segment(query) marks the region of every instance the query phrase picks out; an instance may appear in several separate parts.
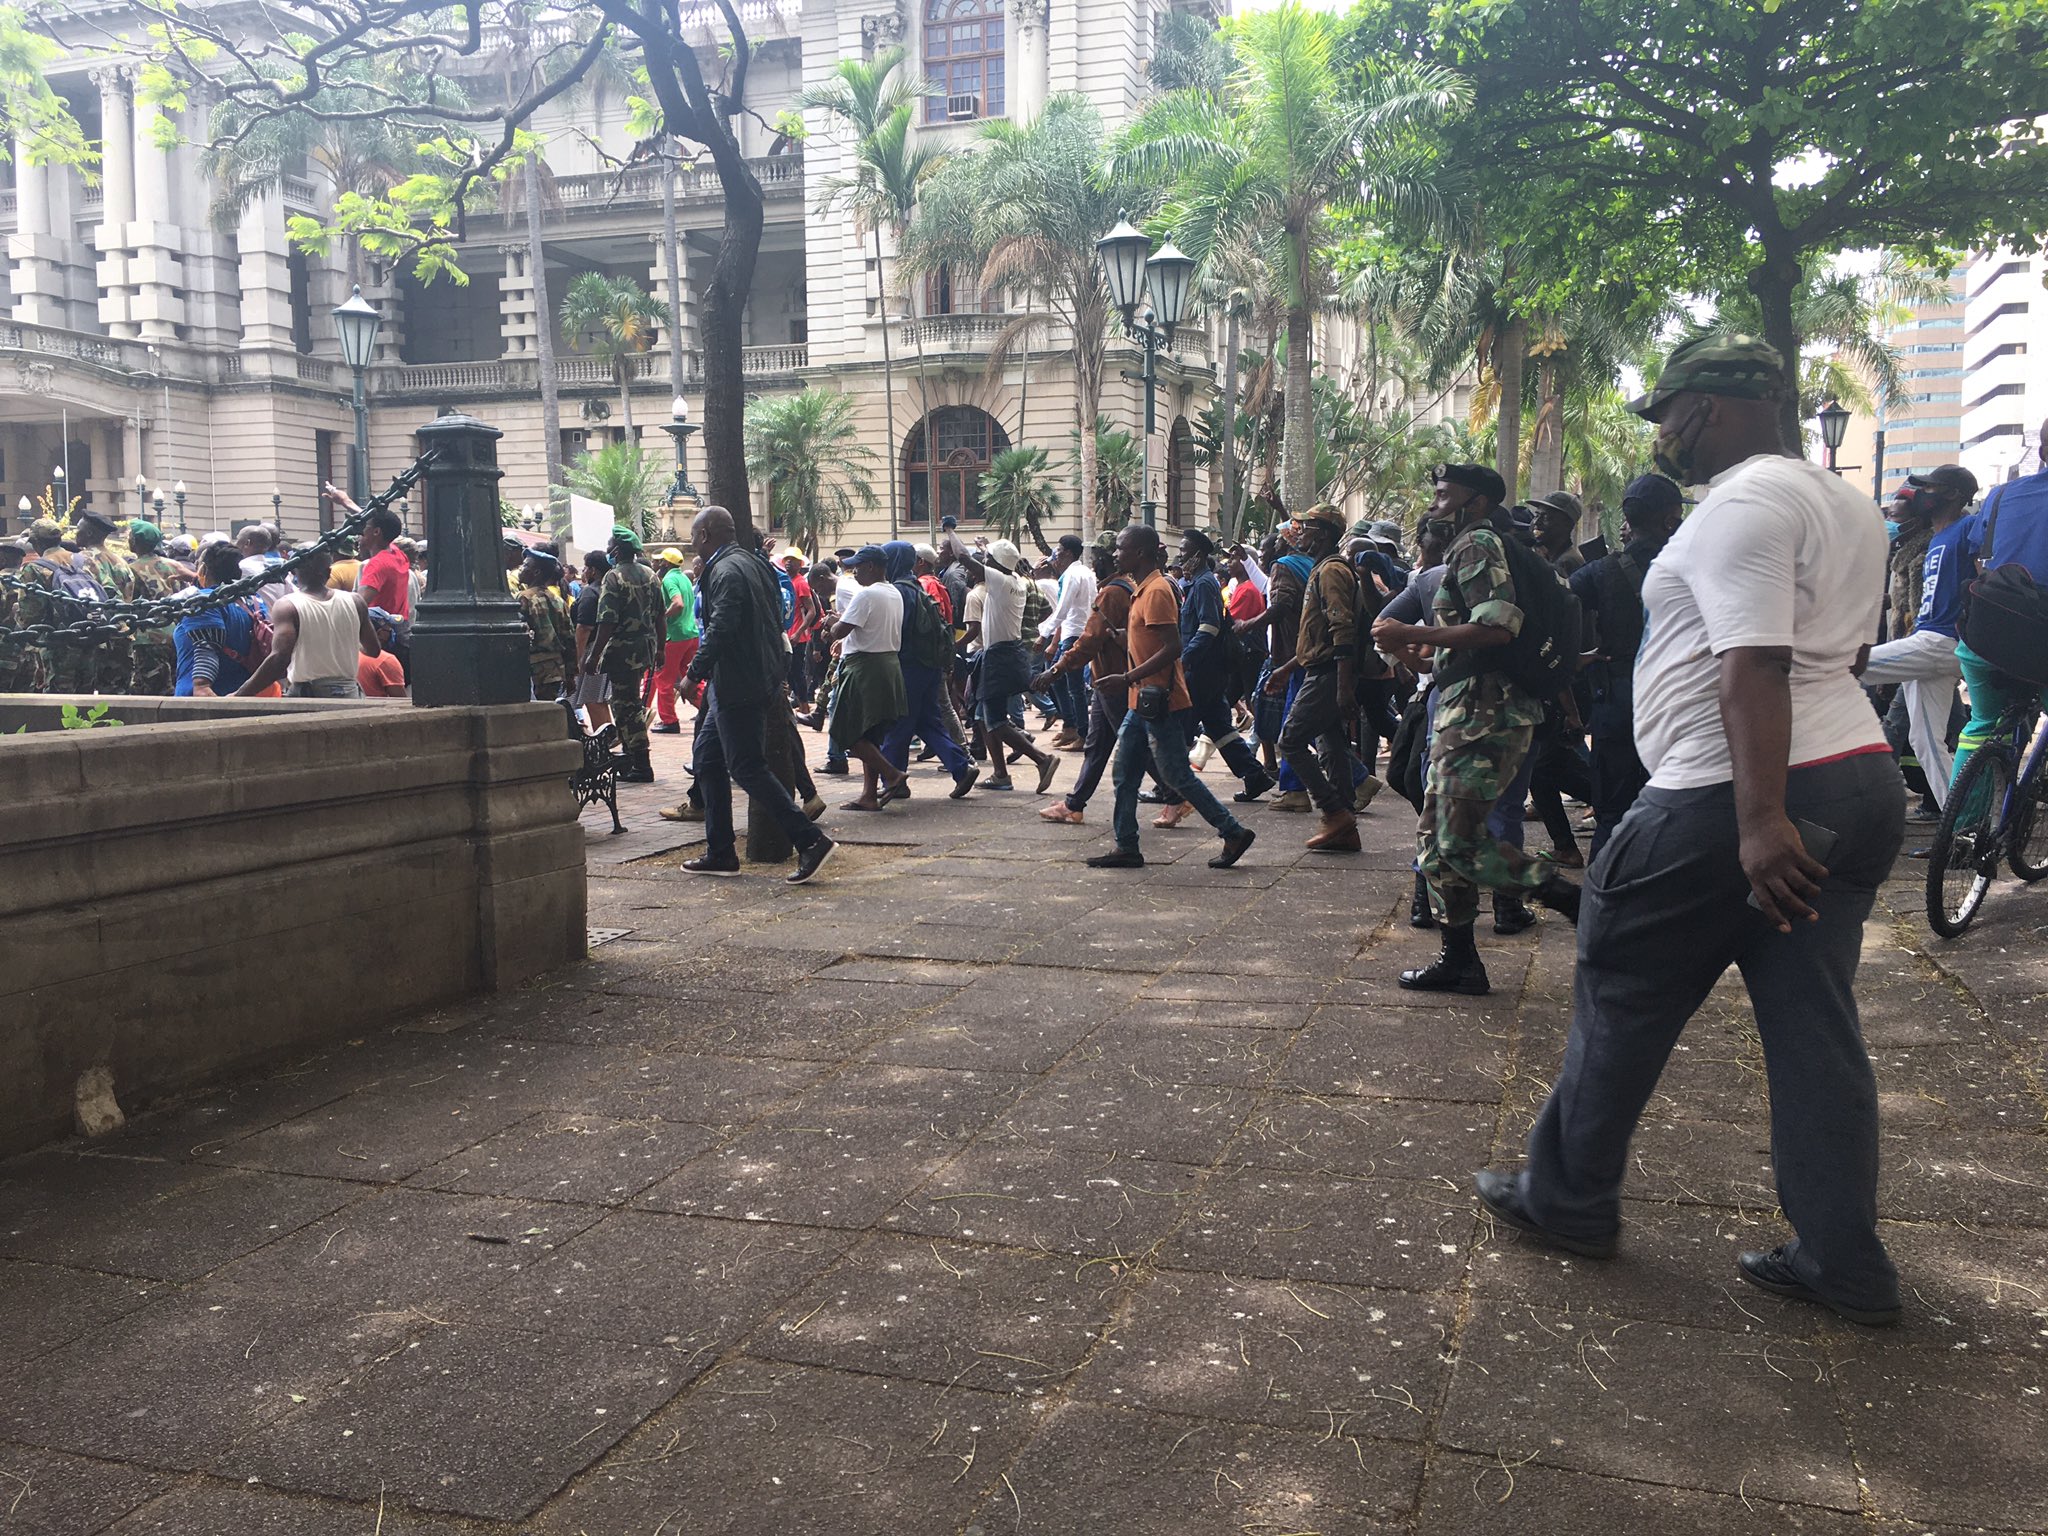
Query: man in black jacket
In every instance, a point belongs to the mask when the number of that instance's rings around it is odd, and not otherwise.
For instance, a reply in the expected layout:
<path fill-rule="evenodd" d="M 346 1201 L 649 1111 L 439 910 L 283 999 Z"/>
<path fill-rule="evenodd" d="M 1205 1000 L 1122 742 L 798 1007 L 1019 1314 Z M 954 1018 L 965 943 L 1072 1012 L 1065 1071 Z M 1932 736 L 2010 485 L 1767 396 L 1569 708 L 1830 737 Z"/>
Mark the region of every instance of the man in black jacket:
<path fill-rule="evenodd" d="M 819 832 L 771 770 L 765 756 L 769 711 L 782 709 L 788 666 L 779 584 L 765 557 L 736 543 L 735 521 L 726 509 L 712 505 L 699 514 L 692 526 L 693 547 L 703 560 L 701 642 L 687 679 L 711 683 L 696 742 L 697 786 L 702 796 L 707 842 L 706 854 L 683 865 L 692 874 L 728 876 L 740 873 L 732 815 L 732 787 L 735 782 L 749 795 L 752 814 L 773 816 L 797 850 L 797 866 L 788 883 L 809 882 L 837 846 Z"/>

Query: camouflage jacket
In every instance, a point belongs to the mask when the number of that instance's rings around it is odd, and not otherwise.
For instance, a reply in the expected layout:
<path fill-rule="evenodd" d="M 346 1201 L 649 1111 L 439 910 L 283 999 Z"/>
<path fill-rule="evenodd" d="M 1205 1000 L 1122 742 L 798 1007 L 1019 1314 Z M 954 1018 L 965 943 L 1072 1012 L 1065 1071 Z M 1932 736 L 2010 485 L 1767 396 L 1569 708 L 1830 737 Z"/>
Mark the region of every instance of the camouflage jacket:
<path fill-rule="evenodd" d="M 649 567 L 636 560 L 615 565 L 605 576 L 599 595 L 597 624 L 613 626 L 603 664 L 607 671 L 648 669 L 660 665 L 665 633 L 664 601 L 658 581 Z"/>
<path fill-rule="evenodd" d="M 160 555 L 136 557 L 130 563 L 134 584 L 134 598 L 139 601 L 157 601 L 172 596 L 186 588 L 187 582 L 179 566 L 167 557 Z M 136 643 L 169 644 L 172 638 L 171 626 L 164 626 L 159 628 L 135 631 Z"/>
<path fill-rule="evenodd" d="M 1906 526 L 1892 543 L 1889 564 L 1889 639 L 1903 639 L 1913 632 L 1922 602 L 1924 565 L 1932 536 L 1931 523 L 1915 522 Z"/>
<path fill-rule="evenodd" d="M 1434 623 L 1447 627 L 1470 623 L 1489 624 L 1517 633 L 1522 622 L 1510 568 L 1497 531 L 1483 523 L 1462 533 L 1447 550 L 1445 575 L 1433 602 Z M 1509 729 L 1539 724 L 1545 711 L 1541 702 L 1511 683 L 1498 671 L 1473 668 L 1466 657 L 1439 651 L 1436 729 L 1464 733 Z M 1465 664 L 1449 665 L 1454 659 Z"/>
<path fill-rule="evenodd" d="M 530 635 L 529 654 L 530 665 L 535 682 L 560 682 L 564 676 L 565 657 L 574 655 L 574 628 L 562 599 L 549 588 L 522 586 L 518 590 L 518 604 Z"/>
<path fill-rule="evenodd" d="M 71 569 L 95 582 L 111 601 L 132 601 L 137 594 L 134 572 L 127 562 L 102 545 L 79 550 L 73 557 Z"/>

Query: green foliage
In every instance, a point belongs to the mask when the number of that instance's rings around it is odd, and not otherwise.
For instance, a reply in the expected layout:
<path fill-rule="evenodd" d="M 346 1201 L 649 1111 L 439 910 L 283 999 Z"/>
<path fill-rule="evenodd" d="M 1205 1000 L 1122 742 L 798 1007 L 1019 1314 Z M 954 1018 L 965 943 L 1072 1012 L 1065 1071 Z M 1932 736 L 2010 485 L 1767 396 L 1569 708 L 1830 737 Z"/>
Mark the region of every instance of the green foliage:
<path fill-rule="evenodd" d="M 24 146 L 28 164 L 77 166 L 91 180 L 96 180 L 97 151 L 48 82 L 48 70 L 61 53 L 56 45 L 31 26 L 28 14 L 16 6 L 0 6 L 0 161 L 13 158 L 17 143 Z"/>
<path fill-rule="evenodd" d="M 657 459 L 632 442 L 619 442 L 585 453 L 563 470 L 567 490 L 611 506 L 616 521 L 638 530 L 644 538 L 653 536 L 653 509 L 662 502 L 667 473 Z"/>
<path fill-rule="evenodd" d="M 1108 416 L 1098 416 L 1094 440 L 1095 478 L 1095 502 L 1100 527 L 1113 528 L 1134 519 L 1143 497 L 1143 450 L 1135 435 L 1114 428 Z M 1078 494 L 1083 473 L 1079 432 L 1070 433 L 1068 459 L 1072 482 Z"/>
<path fill-rule="evenodd" d="M 570 282 L 560 308 L 561 323 L 573 347 L 597 358 L 607 366 L 620 393 L 624 425 L 630 437 L 632 425 L 631 388 L 635 358 L 649 351 L 660 327 L 671 322 L 670 308 L 629 277 L 613 277 L 600 272 L 583 272 Z"/>
<path fill-rule="evenodd" d="M 110 704 L 103 701 L 82 712 L 76 705 L 68 704 L 61 706 L 60 725 L 62 729 L 71 730 L 121 726 L 124 722 L 109 715 Z"/>
<path fill-rule="evenodd" d="M 872 479 L 879 457 L 859 440 L 856 398 L 840 391 L 809 387 L 790 395 L 758 396 L 748 402 L 745 430 L 748 475 L 767 484 L 770 512 L 786 543 L 815 552 L 858 512 L 871 512 L 877 504 Z"/>
<path fill-rule="evenodd" d="M 1043 525 L 1057 514 L 1062 501 L 1054 486 L 1048 451 L 1041 447 L 1014 447 L 997 452 L 979 482 L 980 510 L 991 534 L 1022 544 L 1026 537 L 1041 551 L 1050 551 Z"/>

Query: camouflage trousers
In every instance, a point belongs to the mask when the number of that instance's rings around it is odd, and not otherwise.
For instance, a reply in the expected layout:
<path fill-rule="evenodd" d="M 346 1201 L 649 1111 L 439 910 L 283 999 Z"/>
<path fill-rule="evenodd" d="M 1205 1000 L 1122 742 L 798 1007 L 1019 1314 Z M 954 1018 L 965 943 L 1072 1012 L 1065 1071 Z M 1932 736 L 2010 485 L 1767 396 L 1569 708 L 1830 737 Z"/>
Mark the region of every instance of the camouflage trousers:
<path fill-rule="evenodd" d="M 135 644 L 130 679 L 126 692 L 140 696 L 168 697 L 173 694 L 176 677 L 176 657 L 174 645 L 167 641 L 143 641 Z"/>
<path fill-rule="evenodd" d="M 643 668 L 614 664 L 606 661 L 601 668 L 612 684 L 611 711 L 618 730 L 621 754 L 628 755 L 649 750 L 648 712 L 641 695 L 647 671 Z"/>
<path fill-rule="evenodd" d="M 42 683 L 39 691 L 47 695 L 85 695 L 95 693 L 98 673 L 97 648 L 76 642 L 60 641 L 40 649 Z M 125 688 L 125 672 L 122 681 Z"/>
<path fill-rule="evenodd" d="M 1518 894 L 1532 893 L 1551 876 L 1554 866 L 1547 856 L 1530 854 L 1491 835 L 1486 821 L 1501 793 L 1513 783 L 1532 745 L 1532 725 L 1480 731 L 1476 722 L 1440 728 L 1434 740 L 1420 825 L 1418 866 L 1433 893 L 1442 922 L 1453 927 L 1471 926 L 1478 918 L 1481 889 Z"/>
<path fill-rule="evenodd" d="M 39 693 L 43 691 L 43 654 L 38 648 L 26 645 L 11 644 L 0 648 L 0 693 Z"/>

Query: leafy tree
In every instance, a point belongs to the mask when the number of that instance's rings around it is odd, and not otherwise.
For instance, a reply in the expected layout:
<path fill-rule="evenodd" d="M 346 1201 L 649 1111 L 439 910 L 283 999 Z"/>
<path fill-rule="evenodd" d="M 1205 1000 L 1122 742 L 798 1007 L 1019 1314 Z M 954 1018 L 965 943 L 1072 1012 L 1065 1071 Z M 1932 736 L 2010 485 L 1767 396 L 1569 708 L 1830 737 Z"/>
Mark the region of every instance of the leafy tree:
<path fill-rule="evenodd" d="M 1093 437 L 1085 443 L 1078 430 L 1070 434 L 1068 462 L 1077 494 L 1081 491 L 1092 461 L 1093 472 L 1092 499 L 1103 527 L 1114 527 L 1135 520 L 1144 496 L 1143 451 L 1135 435 L 1114 428 L 1108 416 L 1098 416 Z"/>
<path fill-rule="evenodd" d="M 585 453 L 564 469 L 565 489 L 612 507 L 615 521 L 638 530 L 644 538 L 653 536 L 653 508 L 661 502 L 666 472 L 661 464 L 635 442 L 615 442 Z"/>
<path fill-rule="evenodd" d="M 635 359 L 647 353 L 660 326 L 670 323 L 670 309 L 629 277 L 613 277 L 597 272 L 582 272 L 571 282 L 564 298 L 561 314 L 562 327 L 572 338 L 572 343 L 606 364 L 620 393 L 625 438 L 633 440 L 631 396 Z"/>
<path fill-rule="evenodd" d="M 1434 65 L 1397 64 L 1361 70 L 1348 90 L 1340 92 L 1339 29 L 1333 18 L 1288 0 L 1278 8 L 1237 17 L 1223 31 L 1236 65 L 1226 92 L 1186 89 L 1154 100 L 1120 139 L 1112 166 L 1120 174 L 1151 179 L 1170 189 L 1158 220 L 1198 261 L 1207 260 L 1225 230 L 1277 232 L 1281 241 L 1281 285 L 1286 295 L 1287 420 L 1283 443 L 1283 494 L 1290 507 L 1306 507 L 1313 494 L 1311 335 L 1326 280 L 1321 256 L 1336 217 L 1361 217 L 1367 211 L 1420 228 L 1445 227 L 1451 220 L 1437 175 L 1434 132 L 1464 109 L 1470 90 L 1456 74 Z"/>
<path fill-rule="evenodd" d="M 910 131 L 914 109 L 929 91 L 928 84 L 901 70 L 907 51 L 894 45 L 866 60 L 841 59 L 826 82 L 801 94 L 798 108 L 823 111 L 850 141 L 852 171 L 825 179 L 820 188 L 820 210 L 847 208 L 867 228 L 873 240 L 881 314 L 887 433 L 892 455 L 897 449 L 891 344 L 891 297 L 883 244 L 884 230 L 900 241 L 916 209 L 924 184 L 944 161 L 944 153 L 929 142 L 912 145 Z M 899 478 L 889 475 L 890 532 L 893 538 L 900 532 Z M 925 395 L 922 329 L 912 328 L 919 355 L 920 401 L 929 422 L 929 402 Z M 929 493 L 926 502 L 936 517 L 937 495 Z"/>
<path fill-rule="evenodd" d="M 759 396 L 749 403 L 746 434 L 749 473 L 766 484 L 771 514 L 788 544 L 816 550 L 858 512 L 871 512 L 877 504 L 871 478 L 879 457 L 858 439 L 856 397 L 836 390 L 808 387 L 790 395 Z"/>
<path fill-rule="evenodd" d="M 1544 201 L 1583 247 L 1599 242 L 1612 252 L 1676 250 L 1700 269 L 1752 294 L 1761 332 L 1785 357 L 1788 392 L 1781 419 L 1787 444 L 1800 442 L 1796 378 L 1801 342 L 1793 300 L 1814 262 L 1850 247 L 1969 247 L 1995 239 L 2031 250 L 2048 230 L 2048 138 L 2036 121 L 2048 112 L 2048 2 L 2035 0 L 1699 0 L 1681 7 L 1656 0 L 1360 0 L 1348 50 L 1360 62 L 1394 56 L 1457 70 L 1473 82 L 1476 106 L 1452 135 L 1453 155 L 1501 201 Z"/>
<path fill-rule="evenodd" d="M 1061 502 L 1054 485 L 1047 450 L 1041 447 L 1014 447 L 998 452 L 980 478 L 979 491 L 981 513 L 992 533 L 1017 543 L 1027 536 L 1041 552 L 1050 555 L 1052 549 L 1044 533 L 1044 522 L 1057 515 Z"/>
<path fill-rule="evenodd" d="M 24 147 L 30 165 L 70 165 L 90 169 L 98 155 L 63 101 L 49 84 L 48 70 L 61 57 L 59 47 L 32 25 L 29 13 L 14 5 L 0 5 L 0 160 L 12 159 L 18 144 Z"/>

